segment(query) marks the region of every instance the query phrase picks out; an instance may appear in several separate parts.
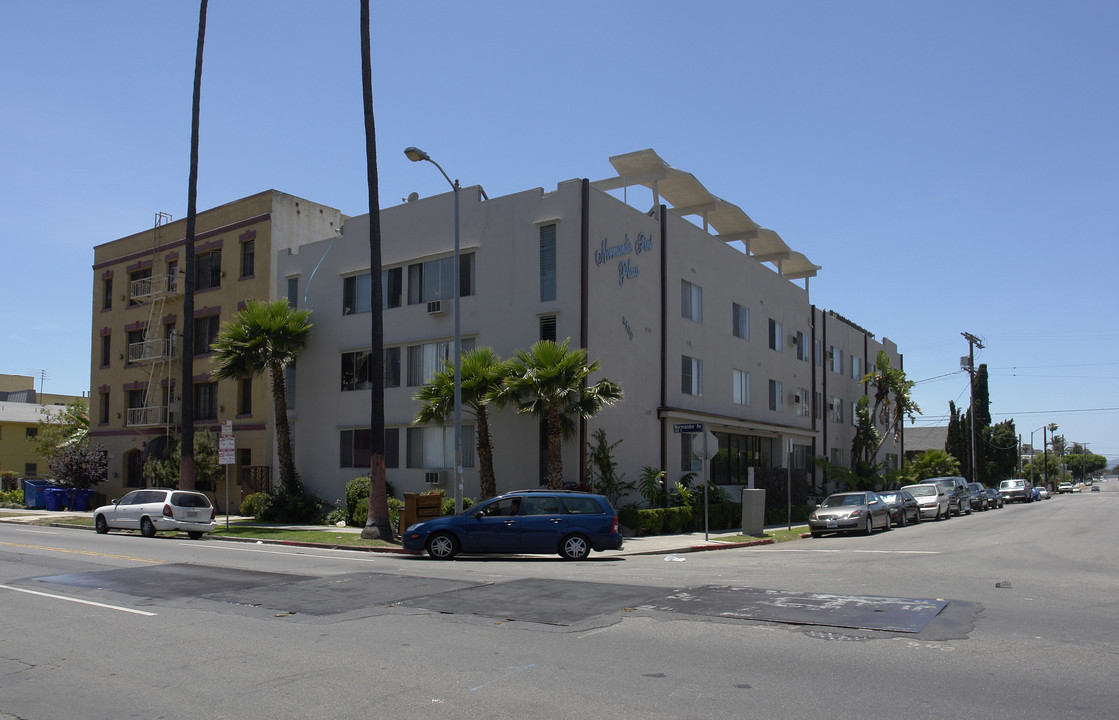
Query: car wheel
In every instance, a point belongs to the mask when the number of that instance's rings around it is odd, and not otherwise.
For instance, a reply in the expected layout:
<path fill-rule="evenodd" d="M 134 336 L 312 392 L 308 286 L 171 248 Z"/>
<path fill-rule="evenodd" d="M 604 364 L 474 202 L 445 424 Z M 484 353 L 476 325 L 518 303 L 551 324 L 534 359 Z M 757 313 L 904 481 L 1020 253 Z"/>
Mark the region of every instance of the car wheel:
<path fill-rule="evenodd" d="M 920 524 L 921 520 L 921 513 L 919 509 L 917 509 L 919 510 L 915 513 L 914 524 Z"/>
<path fill-rule="evenodd" d="M 95 529 L 96 533 L 101 534 L 106 534 L 109 529 L 108 523 L 103 515 L 98 515 L 95 519 Z"/>
<path fill-rule="evenodd" d="M 907 512 L 903 509 L 899 514 L 899 521 L 898 525 L 901 527 L 906 527 L 908 523 L 907 518 Z"/>
<path fill-rule="evenodd" d="M 459 547 L 457 539 L 448 533 L 436 533 L 430 537 L 427 543 L 427 549 L 429 556 L 435 559 L 446 560 L 451 560 L 459 553 Z"/>
<path fill-rule="evenodd" d="M 581 535 L 570 535 L 561 540 L 559 552 L 564 559 L 571 560 L 581 560 L 586 558 L 592 549 L 587 538 Z"/>
<path fill-rule="evenodd" d="M 140 531 L 143 536 L 150 538 L 155 537 L 156 533 L 156 529 L 149 517 L 145 517 L 141 519 L 140 526 Z"/>
<path fill-rule="evenodd" d="M 811 531 L 811 536 L 814 538 L 818 538 L 822 537 L 823 533 L 815 531 Z"/>
<path fill-rule="evenodd" d="M 864 532 L 866 536 L 872 535 L 874 527 L 873 524 L 873 518 L 868 514 L 866 521 L 866 526 Z"/>
<path fill-rule="evenodd" d="M 205 532 L 199 531 L 187 531 L 188 537 L 193 540 L 197 540 L 201 539 Z"/>

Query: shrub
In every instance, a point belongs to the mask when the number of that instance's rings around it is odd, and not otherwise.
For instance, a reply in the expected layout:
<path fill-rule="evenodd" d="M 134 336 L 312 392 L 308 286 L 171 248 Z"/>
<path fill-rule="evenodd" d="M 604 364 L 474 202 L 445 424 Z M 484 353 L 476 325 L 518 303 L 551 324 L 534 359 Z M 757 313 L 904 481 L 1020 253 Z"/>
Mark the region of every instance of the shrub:
<path fill-rule="evenodd" d="M 262 516 L 266 509 L 270 501 L 270 497 L 268 493 L 262 492 L 256 492 L 245 497 L 240 506 L 240 513 L 242 516 L 258 518 Z"/>
<path fill-rule="evenodd" d="M 24 502 L 24 491 L 21 489 L 14 489 L 16 490 L 0 491 L 0 505 L 9 506 L 23 506 Z"/>
<path fill-rule="evenodd" d="M 346 520 L 349 524 L 355 526 L 364 526 L 367 520 L 371 479 L 367 476 L 353 478 L 345 487 Z M 395 490 L 390 482 L 386 479 L 385 484 L 390 507 L 390 513 L 395 494 Z"/>

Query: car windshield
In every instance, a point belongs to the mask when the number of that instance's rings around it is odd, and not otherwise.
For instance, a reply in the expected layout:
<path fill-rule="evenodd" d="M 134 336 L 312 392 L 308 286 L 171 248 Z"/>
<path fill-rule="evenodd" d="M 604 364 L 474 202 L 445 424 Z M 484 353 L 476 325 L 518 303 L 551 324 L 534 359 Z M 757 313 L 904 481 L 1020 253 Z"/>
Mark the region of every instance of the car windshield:
<path fill-rule="evenodd" d="M 206 496 L 200 494 L 184 492 L 176 492 L 172 494 L 171 504 L 180 507 L 203 508 L 208 508 L 212 506 Z"/>
<path fill-rule="evenodd" d="M 933 486 L 919 486 L 908 487 L 908 491 L 915 496 L 922 496 L 937 495 L 937 488 Z"/>
<path fill-rule="evenodd" d="M 901 500 L 900 496 L 895 493 L 878 494 L 885 502 L 891 503 L 896 502 L 900 502 Z"/>
<path fill-rule="evenodd" d="M 834 507 L 845 506 L 866 505 L 866 496 L 863 494 L 855 494 L 853 495 L 835 495 L 827 497 L 821 507 Z"/>
<path fill-rule="evenodd" d="M 1019 480 L 1007 480 L 1009 481 L 1004 481 L 999 485 L 1002 487 L 1010 488 L 1023 487 L 1023 481 Z"/>

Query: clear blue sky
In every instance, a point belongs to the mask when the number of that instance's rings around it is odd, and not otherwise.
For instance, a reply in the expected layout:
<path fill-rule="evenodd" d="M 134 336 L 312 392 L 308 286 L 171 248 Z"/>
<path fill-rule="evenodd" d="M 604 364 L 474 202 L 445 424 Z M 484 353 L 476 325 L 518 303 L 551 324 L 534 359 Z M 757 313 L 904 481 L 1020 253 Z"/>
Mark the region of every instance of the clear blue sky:
<path fill-rule="evenodd" d="M 608 156 L 650 147 L 824 267 L 810 285 L 812 301 L 898 343 L 926 425 L 944 423 L 949 400 L 967 404 L 964 331 L 983 337 L 994 419 L 1013 417 L 1022 435 L 1055 421 L 1065 437 L 1119 462 L 1119 340 L 1114 279 L 1119 243 L 1119 2 L 792 2 L 641 0 L 373 2 L 372 36 L 381 203 L 390 206 L 414 190 L 425 196 L 447 190 L 437 170 L 408 162 L 401 149 L 421 146 L 464 184 L 481 184 L 491 197 L 571 179 L 612 176 Z M 45 392 L 88 392 L 93 246 L 152 226 L 156 211 L 185 216 L 197 2 L 5 0 L 0 5 L 0 227 L 2 241 L 0 373 L 46 375 Z M 199 188 L 200 210 L 273 187 L 356 215 L 367 212 L 357 1 L 214 0 L 210 3 L 204 63 Z"/>

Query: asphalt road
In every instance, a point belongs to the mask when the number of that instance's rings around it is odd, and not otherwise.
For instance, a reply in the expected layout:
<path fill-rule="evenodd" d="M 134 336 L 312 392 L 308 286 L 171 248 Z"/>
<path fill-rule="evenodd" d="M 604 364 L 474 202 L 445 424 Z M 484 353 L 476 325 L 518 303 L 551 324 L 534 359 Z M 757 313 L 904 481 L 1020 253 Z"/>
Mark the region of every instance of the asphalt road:
<path fill-rule="evenodd" d="M 197 541 L 0 524 L 0 716 L 36 720 L 67 718 L 603 718 L 1113 718 L 1114 672 L 1119 659 L 1118 484 L 1111 480 L 1102 490 L 863 536 L 810 539 L 777 545 L 669 556 L 598 557 L 572 564 L 555 557 L 468 559 L 447 563 L 415 558 L 203 540 Z M 900 618 L 917 630 L 876 629 Z"/>

